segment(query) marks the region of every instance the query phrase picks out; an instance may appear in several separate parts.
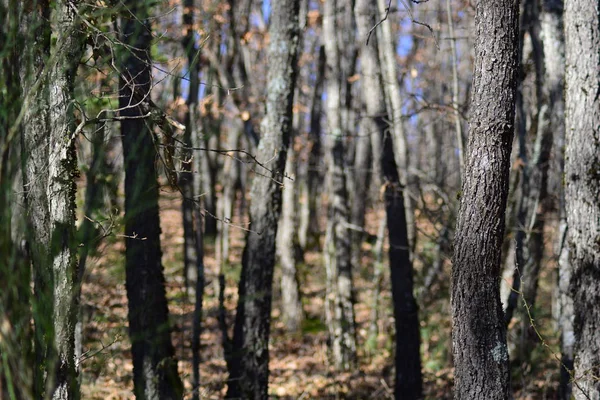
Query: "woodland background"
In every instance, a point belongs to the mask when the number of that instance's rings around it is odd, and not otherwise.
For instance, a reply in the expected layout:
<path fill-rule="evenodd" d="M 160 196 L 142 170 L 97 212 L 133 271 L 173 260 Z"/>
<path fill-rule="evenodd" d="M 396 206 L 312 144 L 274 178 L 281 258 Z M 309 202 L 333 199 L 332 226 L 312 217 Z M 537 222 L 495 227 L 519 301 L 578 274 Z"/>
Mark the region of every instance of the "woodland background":
<path fill-rule="evenodd" d="M 599 279 L 600 264 L 599 101 L 600 17 L 596 0 L 522 0 L 516 13 L 514 2 L 443 0 L 314 0 L 46 1 L 0 1 L 0 114 L 0 247 L 0 397 L 10 399 L 47 398 L 267 398 L 342 398 L 353 399 L 472 398 L 455 385 L 455 374 L 461 374 L 461 336 L 452 337 L 452 325 L 492 338 L 501 331 L 498 382 L 487 388 L 497 398 L 544 399 L 598 398 L 600 358 Z M 509 112 L 498 109 L 498 121 L 508 121 L 495 145 L 504 151 L 498 179 L 482 178 L 467 158 L 490 157 L 489 170 L 496 168 L 495 157 L 469 126 L 487 106 L 477 95 L 488 78 L 508 76 Z M 482 198 L 469 197 L 469 182 L 503 202 L 495 219 L 461 213 L 460 203 L 478 206 Z M 451 268 L 456 245 L 455 266 L 480 264 L 460 257 L 461 251 L 492 255 L 493 261 L 467 279 Z M 466 296 L 472 318 L 463 319 L 450 299 Z M 495 51 L 505 51 L 509 63 L 495 58 Z M 455 243 L 457 220 L 465 236 Z M 485 19 L 486 11 L 498 19 L 493 27 Z M 469 232 L 484 239 L 469 243 Z M 484 59 L 486 40 L 493 50 Z M 471 369 L 488 368 L 473 361 Z"/>

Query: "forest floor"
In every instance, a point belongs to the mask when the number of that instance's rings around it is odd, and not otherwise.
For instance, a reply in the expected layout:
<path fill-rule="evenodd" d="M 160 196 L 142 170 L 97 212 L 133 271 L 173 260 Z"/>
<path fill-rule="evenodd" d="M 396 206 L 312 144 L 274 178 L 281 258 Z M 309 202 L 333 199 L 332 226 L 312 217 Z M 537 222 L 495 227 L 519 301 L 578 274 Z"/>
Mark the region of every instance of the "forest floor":
<path fill-rule="evenodd" d="M 269 393 L 273 399 L 393 399 L 393 323 L 388 274 L 385 270 L 382 291 L 379 297 L 380 315 L 377 319 L 378 333 L 375 340 L 369 338 L 374 288 L 372 254 L 366 242 L 363 249 L 363 264 L 354 274 L 357 302 L 355 306 L 360 366 L 353 373 L 336 373 L 327 358 L 327 334 L 324 318 L 325 273 L 319 251 L 306 252 L 304 263 L 299 266 L 304 308 L 306 317 L 301 334 L 286 334 L 279 310 L 280 296 L 277 271 L 275 277 L 270 348 L 270 378 Z M 82 370 L 82 399 L 133 399 L 133 371 L 127 327 L 127 301 L 125 283 L 124 243 L 120 232 L 114 232 L 100 247 L 96 255 L 89 260 L 82 292 L 82 302 L 84 329 L 84 358 Z M 180 202 L 176 193 L 162 192 L 161 197 L 161 213 L 163 260 L 174 343 L 187 398 L 191 398 L 191 342 L 193 303 L 184 289 L 183 268 L 183 229 L 181 223 Z M 420 304 L 424 393 L 426 399 L 451 399 L 453 374 L 451 366 L 451 331 L 449 293 L 450 262 L 446 257 L 441 277 L 432 288 L 426 304 Z M 554 267 L 547 267 L 542 272 L 536 324 L 543 334 L 548 346 L 538 345 L 535 350 L 533 366 L 522 370 L 518 368 L 513 376 L 516 399 L 555 399 L 558 376 L 558 363 L 554 357 L 557 339 L 553 331 L 550 304 Z M 217 271 L 214 243 L 207 243 L 205 260 L 207 282 L 204 298 L 204 314 L 201 339 L 201 399 L 222 399 L 226 391 L 227 374 L 218 322 Z M 231 266 L 226 272 L 226 304 L 231 334 L 237 300 L 237 283 L 245 234 L 242 229 L 232 228 Z M 432 252 L 435 244 L 428 242 L 426 232 L 434 228 L 419 220 L 420 232 L 415 281 L 417 288 L 424 272 L 421 266 L 426 264 L 426 255 Z M 366 230 L 375 234 L 382 214 L 370 210 L 366 219 Z M 238 217 L 232 223 L 241 224 Z"/>

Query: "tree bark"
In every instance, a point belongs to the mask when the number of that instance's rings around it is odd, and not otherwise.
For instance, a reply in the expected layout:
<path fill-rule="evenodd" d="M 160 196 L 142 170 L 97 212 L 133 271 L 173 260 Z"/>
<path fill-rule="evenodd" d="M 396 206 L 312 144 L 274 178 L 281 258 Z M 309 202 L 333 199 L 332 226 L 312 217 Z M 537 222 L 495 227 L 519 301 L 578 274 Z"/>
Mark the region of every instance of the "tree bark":
<path fill-rule="evenodd" d="M 160 245 L 159 197 L 155 163 L 156 153 L 149 120 L 140 117 L 145 114 L 141 108 L 142 100 L 150 96 L 151 84 L 151 63 L 150 54 L 151 32 L 148 7 L 132 0 L 125 3 L 128 9 L 121 22 L 121 40 L 127 47 L 120 62 L 121 70 L 119 105 L 122 109 L 121 116 L 125 118 L 121 123 L 121 130 L 125 168 L 125 219 L 126 253 L 126 285 L 129 307 L 129 329 L 132 345 L 132 354 L 134 369 L 134 392 L 137 399 L 181 399 L 182 387 L 178 372 L 171 339 Z"/>
<path fill-rule="evenodd" d="M 600 81 L 600 1 L 567 0 L 564 13 L 566 60 L 566 139 L 565 172 L 566 190 L 565 195 L 572 274 L 570 284 L 574 307 L 575 357 L 574 362 L 576 383 L 573 389 L 576 399 L 596 399 L 600 398 L 600 319 L 600 309 L 598 305 L 600 289 Z"/>
<path fill-rule="evenodd" d="M 56 380 L 53 399 L 74 399 L 79 397 L 79 391 L 74 353 L 74 337 L 77 318 L 77 298 L 79 283 L 77 268 L 77 249 L 75 225 L 75 206 L 77 166 L 73 133 L 75 129 L 74 105 L 74 81 L 79 63 L 83 53 L 83 41 L 78 32 L 81 24 L 74 8 L 80 6 L 80 2 L 58 1 L 54 8 L 54 18 L 57 28 L 55 50 L 57 60 L 50 71 L 49 82 L 49 121 L 51 131 L 49 141 L 49 166 L 48 196 L 51 234 L 50 239 L 54 289 L 53 317 L 55 334 L 54 343 L 57 354 Z"/>
<path fill-rule="evenodd" d="M 350 247 L 348 195 L 346 187 L 344 137 L 344 128 L 342 124 L 340 92 L 341 87 L 340 50 L 335 39 L 338 26 L 336 20 L 337 0 L 327 0 L 324 5 L 323 32 L 325 40 L 327 92 L 326 112 L 329 131 L 328 136 L 330 153 L 328 171 L 330 182 L 328 222 L 325 244 L 325 262 L 327 271 L 326 316 L 329 333 L 330 346 L 334 366 L 339 370 L 348 370 L 356 364 L 356 340 L 351 258 Z"/>
<path fill-rule="evenodd" d="M 266 108 L 267 112 L 262 124 L 257 158 L 264 162 L 268 169 L 255 176 L 251 192 L 252 203 L 250 209 L 251 225 L 242 259 L 242 269 L 239 286 L 239 296 L 233 340 L 233 361 L 231 365 L 228 398 L 237 397 L 259 399 L 266 399 L 268 391 L 269 334 L 270 324 L 273 274 L 275 257 L 277 228 L 281 210 L 282 185 L 286 159 L 292 128 L 292 109 L 297 67 L 296 63 L 299 28 L 298 18 L 299 10 L 299 0 L 286 0 L 273 3 L 272 8 L 268 54 L 268 69 L 270 73 L 267 88 Z"/>
<path fill-rule="evenodd" d="M 476 28 L 475 59 L 469 142 L 455 238 L 452 296 L 453 326 L 453 348 L 455 367 L 455 399 L 509 399 L 509 364 L 503 313 L 499 295 L 499 279 L 505 211 L 508 194 L 508 181 L 514 125 L 518 64 L 518 0 L 480 0 L 477 4 L 475 22 Z"/>
<path fill-rule="evenodd" d="M 23 141 L 24 186 L 29 217 L 29 241 L 33 261 L 36 299 L 33 305 L 35 325 L 36 367 L 34 371 L 34 397 L 47 396 L 56 399 L 78 399 L 79 392 L 74 353 L 74 334 L 77 315 L 76 307 L 77 275 L 75 225 L 75 177 L 77 173 L 74 143 L 73 89 L 78 63 L 83 52 L 83 44 L 76 32 L 78 24 L 74 8 L 79 5 L 60 1 L 55 4 L 53 18 L 61 30 L 57 32 L 55 46 L 50 50 L 50 7 L 48 3 L 40 2 L 34 5 L 34 11 L 28 9 L 24 29 L 33 31 L 34 37 L 30 37 L 28 32 L 23 33 L 25 41 L 29 44 L 22 61 L 22 76 L 24 98 Z"/>

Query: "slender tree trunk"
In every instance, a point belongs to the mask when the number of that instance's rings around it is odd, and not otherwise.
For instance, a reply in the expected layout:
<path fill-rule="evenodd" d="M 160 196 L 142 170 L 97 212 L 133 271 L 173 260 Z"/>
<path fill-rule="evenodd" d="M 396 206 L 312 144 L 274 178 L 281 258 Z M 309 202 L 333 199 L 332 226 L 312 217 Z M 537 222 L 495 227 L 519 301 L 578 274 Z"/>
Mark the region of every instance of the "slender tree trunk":
<path fill-rule="evenodd" d="M 573 389 L 576 399 L 600 399 L 600 309 L 597 304 L 600 291 L 600 71 L 600 0 L 566 0 L 564 13 L 566 54 L 566 144 L 565 169 L 566 191 L 565 195 L 572 273 L 570 287 L 574 308 L 575 356 L 574 360 L 576 385 Z"/>
<path fill-rule="evenodd" d="M 396 42 L 392 34 L 390 23 L 383 23 L 377 32 L 378 36 L 380 63 L 382 71 L 383 81 L 387 102 L 386 101 L 388 115 L 391 122 L 391 132 L 393 137 L 394 153 L 394 158 L 397 166 L 400 183 L 403 187 L 407 187 L 408 177 L 408 149 L 403 120 L 401 89 L 398 76 L 396 56 Z M 414 211 L 414 205 L 409 196 L 404 196 L 405 206 L 405 212 L 410 248 L 414 250 L 416 241 Z M 387 5 L 384 0 L 377 0 L 379 13 L 380 16 L 385 15 L 385 9 Z"/>
<path fill-rule="evenodd" d="M 309 243 L 320 243 L 315 238 L 319 237 L 321 232 L 319 230 L 320 189 L 322 185 L 321 162 L 322 158 L 321 149 L 321 124 L 323 105 L 322 97 L 325 72 L 325 48 L 321 45 L 319 52 L 316 68 L 313 97 L 311 102 L 309 140 L 309 144 L 310 150 L 308 158 L 307 184 L 304 193 L 305 202 L 302 208 L 298 235 L 300 245 L 305 252 L 309 246 Z"/>
<path fill-rule="evenodd" d="M 385 205 L 390 246 L 389 252 L 392 292 L 396 333 L 395 392 L 395 399 L 417 399 L 421 397 L 422 389 L 422 382 L 420 356 L 420 342 L 418 312 L 413 293 L 413 274 L 407 228 L 404 198 L 394 154 L 394 146 L 392 136 L 386 134 L 388 120 L 378 50 L 378 42 L 376 36 L 372 36 L 368 45 L 361 45 L 360 51 L 363 85 L 363 101 L 368 115 L 365 119 L 366 131 L 377 137 L 383 146 L 379 154 L 373 154 L 380 166 L 381 179 L 385 188 Z M 375 17 L 378 6 L 367 0 L 357 0 L 355 6 L 359 37 L 366 38 L 371 28 L 376 22 Z"/>
<path fill-rule="evenodd" d="M 198 60 L 198 49 L 195 44 L 194 17 L 194 0 L 184 0 L 183 22 L 185 34 L 182 44 L 188 60 L 189 90 L 188 97 L 186 101 L 187 109 L 185 117 L 186 129 L 183 136 L 183 148 L 181 154 L 182 161 L 178 184 L 183 196 L 182 207 L 182 213 L 184 233 L 184 280 L 186 290 L 193 287 L 197 279 L 197 248 L 194 221 L 195 196 L 193 182 L 193 153 L 190 149 L 192 145 L 192 136 L 198 134 L 195 129 L 197 122 L 191 119 L 197 116 L 195 110 L 198 100 L 199 78 L 200 66 Z M 173 149 L 166 149 L 173 152 Z"/>
<path fill-rule="evenodd" d="M 369 196 L 369 182 L 371 182 L 371 159 L 374 158 L 374 162 L 379 162 L 379 155 L 372 154 L 371 137 L 374 134 L 368 129 L 372 127 L 368 122 L 369 118 L 360 119 L 358 134 L 354 139 L 355 154 L 354 165 L 354 183 L 353 198 L 351 210 L 351 222 L 354 226 L 351 232 L 352 242 L 351 250 L 352 252 L 351 264 L 357 267 L 361 265 L 362 247 L 362 243 L 365 236 L 364 232 L 365 216 L 367 204 L 367 199 Z"/>
<path fill-rule="evenodd" d="M 327 100 L 326 109 L 329 132 L 329 160 L 328 173 L 330 177 L 329 210 L 327 232 L 325 243 L 325 262 L 327 270 L 326 315 L 329 329 L 330 343 L 334 366 L 339 370 L 348 370 L 356 364 L 356 336 L 353 303 L 354 305 L 350 245 L 348 197 L 346 187 L 344 137 L 344 132 L 342 124 L 340 91 L 341 87 L 340 52 L 335 38 L 338 25 L 336 21 L 337 0 L 327 0 L 324 5 L 323 32 L 325 44 L 327 80 Z"/>
<path fill-rule="evenodd" d="M 183 21 L 186 33 L 182 43 L 188 59 L 189 83 L 189 93 L 186 101 L 187 107 L 185 122 L 186 128 L 183 138 L 183 143 L 185 147 L 182 152 L 182 171 L 179 177 L 179 186 L 183 195 L 182 210 L 184 233 L 184 274 L 186 289 L 194 287 L 194 293 L 195 303 L 192 324 L 192 363 L 193 385 L 193 400 L 200 399 L 200 342 L 203 302 L 204 283 L 203 242 L 203 219 L 200 214 L 200 201 L 195 195 L 200 185 L 194 185 L 194 174 L 200 174 L 200 168 L 194 169 L 199 163 L 194 163 L 194 156 L 208 159 L 207 154 L 193 153 L 192 148 L 201 146 L 194 146 L 195 139 L 200 135 L 198 131 L 198 114 L 196 109 L 198 100 L 200 66 L 194 28 L 195 9 L 193 0 L 185 0 L 184 7 Z M 210 231 L 210 227 L 206 230 Z"/>
<path fill-rule="evenodd" d="M 181 399 L 182 387 L 177 371 L 177 365 L 171 340 L 164 277 L 161 259 L 159 209 L 158 204 L 158 188 L 155 163 L 156 153 L 149 120 L 140 118 L 144 113 L 139 105 L 144 98 L 150 95 L 151 85 L 151 66 L 150 53 L 151 33 L 147 7 L 133 0 L 125 3 L 129 11 L 123 17 L 121 25 L 121 40 L 128 46 L 121 62 L 120 102 L 121 116 L 126 118 L 121 122 L 121 129 L 125 167 L 125 225 L 126 247 L 126 284 L 129 306 L 129 330 L 131 339 L 134 370 L 134 392 L 137 399 Z"/>
<path fill-rule="evenodd" d="M 455 367 L 455 399 L 508 399 L 510 389 L 508 356 L 503 313 L 499 295 L 499 279 L 505 212 L 508 193 L 508 181 L 511 147 L 513 138 L 518 65 L 518 0 L 480 0 L 477 4 L 475 21 L 476 27 L 475 60 L 469 141 L 455 239 L 452 296 L 453 326 L 453 348 Z"/>
<path fill-rule="evenodd" d="M 296 265 L 296 248 L 297 244 L 296 235 L 296 201 L 295 194 L 297 186 L 295 182 L 297 174 L 295 172 L 296 156 L 293 146 L 290 145 L 288 152 L 285 171 L 285 176 L 290 177 L 284 184 L 280 225 L 277 241 L 278 252 L 281 268 L 281 282 L 282 316 L 288 332 L 296 332 L 300 330 L 303 317 L 303 312 L 300 294 Z"/>
<path fill-rule="evenodd" d="M 247 236 L 247 240 L 242 259 L 242 269 L 239 287 L 239 296 L 233 342 L 233 360 L 227 397 L 232 398 L 237 397 L 259 399 L 267 398 L 269 369 L 269 337 L 273 274 L 275 258 L 277 229 L 280 215 L 283 178 L 292 125 L 292 109 L 297 67 L 296 62 L 297 57 L 299 0 L 283 0 L 272 4 L 269 47 L 268 52 L 268 69 L 270 73 L 267 86 L 267 112 L 262 124 L 262 135 L 258 149 L 258 159 L 264 161 L 268 169 L 255 176 L 251 191 L 252 203 L 250 207 L 251 232 Z"/>

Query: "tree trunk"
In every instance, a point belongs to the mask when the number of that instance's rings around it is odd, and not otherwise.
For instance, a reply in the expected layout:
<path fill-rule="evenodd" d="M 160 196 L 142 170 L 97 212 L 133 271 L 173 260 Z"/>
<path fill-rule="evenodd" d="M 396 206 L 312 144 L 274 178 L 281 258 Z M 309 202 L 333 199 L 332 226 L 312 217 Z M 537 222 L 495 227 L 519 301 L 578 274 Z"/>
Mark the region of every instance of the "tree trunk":
<path fill-rule="evenodd" d="M 398 77 L 396 55 L 396 43 L 392 34 L 390 23 L 383 23 L 377 32 L 378 34 L 379 54 L 385 92 L 388 115 L 391 122 L 391 132 L 393 137 L 394 153 L 394 158 L 397 166 L 400 183 L 403 187 L 407 187 L 408 175 L 408 149 L 403 119 L 401 89 Z M 415 232 L 414 207 L 413 202 L 409 196 L 404 196 L 405 206 L 405 213 L 407 224 L 407 230 L 411 249 L 415 249 L 416 236 Z M 385 14 L 386 5 L 384 0 L 377 0 L 380 17 Z"/>
<path fill-rule="evenodd" d="M 54 342 L 57 352 L 58 362 L 53 399 L 74 399 L 79 397 L 79 391 L 74 353 L 75 326 L 78 314 L 77 310 L 79 279 L 77 271 L 77 249 L 75 225 L 75 206 L 77 165 L 73 132 L 75 128 L 75 118 L 73 114 L 74 90 L 74 80 L 84 47 L 82 38 L 77 34 L 81 24 L 73 7 L 79 7 L 78 3 L 59 1 L 54 7 L 55 19 L 58 28 L 55 49 L 62 53 L 50 73 L 49 103 L 50 141 L 48 195 L 51 236 L 51 253 L 54 287 L 54 311 L 53 316 L 55 333 Z"/>
<path fill-rule="evenodd" d="M 499 278 L 505 213 L 507 198 L 511 147 L 513 138 L 518 65 L 518 2 L 511 0 L 481 0 L 477 3 L 475 23 L 476 27 L 475 60 L 469 141 L 455 239 L 452 296 L 453 326 L 453 348 L 455 367 L 455 399 L 508 399 L 510 389 L 508 356 L 503 313 L 499 295 Z"/>
<path fill-rule="evenodd" d="M 297 244 L 296 235 L 296 201 L 295 194 L 297 185 L 295 181 L 297 176 L 295 172 L 296 157 L 293 146 L 290 145 L 288 152 L 285 171 L 285 176 L 291 177 L 285 181 L 283 190 L 282 207 L 280 225 L 277 241 L 278 251 L 281 268 L 281 282 L 282 316 L 288 332 L 296 332 L 300 330 L 303 317 L 303 313 L 296 267 L 296 248 Z"/>
<path fill-rule="evenodd" d="M 251 225 L 242 259 L 242 269 L 239 286 L 239 296 L 233 342 L 233 359 L 227 398 L 237 397 L 259 399 L 267 398 L 269 369 L 269 337 L 273 274 L 275 258 L 277 228 L 281 210 L 281 199 L 285 165 L 292 127 L 292 109 L 297 67 L 296 63 L 299 28 L 298 20 L 299 0 L 286 0 L 273 3 L 272 8 L 268 54 L 268 69 L 270 73 L 267 86 L 266 114 L 261 127 L 262 135 L 258 149 L 258 159 L 265 162 L 267 169 L 256 175 L 252 186 L 250 214 Z"/>
<path fill-rule="evenodd" d="M 34 396 L 48 396 L 54 399 L 74 399 L 79 395 L 74 353 L 74 336 L 77 313 L 76 309 L 77 275 L 75 228 L 75 188 L 76 162 L 74 140 L 73 91 L 74 79 L 84 46 L 76 33 L 79 25 L 74 9 L 77 5 L 60 1 L 55 5 L 53 18 L 61 29 L 56 35 L 56 43 L 50 55 L 50 5 L 43 2 L 35 5 L 35 11 L 30 13 L 24 28 L 34 30 L 35 39 L 24 36 L 31 47 L 25 54 L 21 79 L 24 83 L 23 93 L 27 96 L 24 100 L 23 142 L 24 185 L 30 224 L 29 240 L 34 268 L 36 301 L 33 306 L 36 332 L 36 368 L 34 374 Z M 46 64 L 48 57 L 52 57 L 53 62 Z"/>
<path fill-rule="evenodd" d="M 356 340 L 354 312 L 353 307 L 354 303 L 350 246 L 348 196 L 346 188 L 344 137 L 341 114 L 341 81 L 340 54 L 338 43 L 335 39 L 338 26 L 336 19 L 337 0 L 327 0 L 324 5 L 323 32 L 325 43 L 327 82 L 327 98 L 326 109 L 329 132 L 329 148 L 328 171 L 330 182 L 328 222 L 325 244 L 325 262 L 327 270 L 326 316 L 329 329 L 330 343 L 334 366 L 339 370 L 348 370 L 356 364 Z"/>
<path fill-rule="evenodd" d="M 362 247 L 362 243 L 365 236 L 364 229 L 367 201 L 371 179 L 371 159 L 374 158 L 374 162 L 378 162 L 381 155 L 372 154 L 371 147 L 371 136 L 374 133 L 369 130 L 372 126 L 367 122 L 369 118 L 360 119 L 358 134 L 354 139 L 355 148 L 354 171 L 354 184 L 351 221 L 354 226 L 351 232 L 352 242 L 352 256 L 351 260 L 352 264 L 357 267 L 361 265 Z"/>
<path fill-rule="evenodd" d="M 200 134 L 198 130 L 198 116 L 197 109 L 200 67 L 198 59 L 198 48 L 195 42 L 194 18 L 195 12 L 193 0 L 184 0 L 184 8 L 183 21 L 186 34 L 182 42 L 188 60 L 189 82 L 189 93 L 186 101 L 187 107 L 185 118 L 186 129 L 183 138 L 182 165 L 179 180 L 179 186 L 183 195 L 182 210 L 184 233 L 184 278 L 187 290 L 193 286 L 195 303 L 192 324 L 192 363 L 193 385 L 193 399 L 198 400 L 200 396 L 200 340 L 203 309 L 204 276 L 203 247 L 203 219 L 200 214 L 200 200 L 195 196 L 200 185 L 195 184 L 194 174 L 200 174 L 200 168 L 194 169 L 200 163 L 194 161 L 194 156 L 208 159 L 207 154 L 198 153 L 194 154 L 192 148 L 202 146 L 194 146 L 194 141 Z M 206 230 L 210 232 L 211 227 Z"/>
<path fill-rule="evenodd" d="M 125 168 L 125 226 L 126 248 L 126 285 L 129 307 L 129 329 L 132 345 L 132 354 L 134 369 L 134 392 L 137 399 L 180 399 L 182 395 L 182 385 L 179 377 L 171 339 L 160 246 L 159 197 L 155 163 L 156 152 L 149 120 L 142 118 L 141 100 L 151 93 L 151 69 L 150 50 L 151 36 L 148 9 L 134 0 L 125 3 L 129 10 L 122 18 L 121 29 L 121 39 L 128 47 L 121 61 L 120 98 L 121 116 L 125 118 L 121 123 L 121 130 Z"/>
<path fill-rule="evenodd" d="M 319 243 L 318 237 L 321 233 L 319 229 L 320 189 L 322 185 L 321 162 L 322 158 L 321 149 L 321 123 L 323 104 L 322 98 L 324 77 L 325 73 L 325 51 L 324 46 L 321 46 L 319 52 L 316 68 L 313 97 L 311 102 L 309 139 L 309 143 L 310 150 L 308 158 L 307 184 L 304 196 L 305 200 L 301 213 L 300 225 L 298 234 L 300 245 L 305 252 L 311 243 Z"/>
<path fill-rule="evenodd" d="M 189 90 L 188 97 L 186 101 L 187 108 L 185 116 L 186 129 L 183 135 L 181 157 L 182 161 L 178 184 L 183 196 L 182 207 L 182 213 L 184 233 L 184 279 L 186 291 L 194 287 L 197 280 L 197 253 L 198 253 L 194 223 L 194 210 L 196 201 L 193 182 L 193 153 L 191 149 L 192 145 L 192 136 L 198 134 L 195 129 L 198 122 L 192 118 L 197 117 L 196 110 L 198 99 L 200 65 L 197 58 L 198 49 L 195 43 L 194 18 L 194 0 L 184 0 L 183 22 L 185 34 L 182 44 L 188 60 Z M 196 156 L 206 156 L 197 152 Z M 172 152 L 176 149 L 166 149 Z"/>
<path fill-rule="evenodd" d="M 373 153 L 374 161 L 380 164 L 381 179 L 385 188 L 384 194 L 389 240 L 389 257 L 396 333 L 395 378 L 395 399 L 417 399 L 421 397 L 422 385 L 418 312 L 413 293 L 413 274 L 407 228 L 404 198 L 394 154 L 394 146 L 392 136 L 386 134 L 388 119 L 381 70 L 379 62 L 378 43 L 376 37 L 372 36 L 367 46 L 361 40 L 360 55 L 361 64 L 363 100 L 367 113 L 365 120 L 365 130 L 378 138 L 383 147 L 380 154 Z M 375 18 L 377 6 L 369 0 L 357 0 L 354 8 L 360 38 L 366 38 L 372 26 L 376 24 Z"/>
<path fill-rule="evenodd" d="M 575 337 L 575 369 L 576 381 L 574 392 L 576 399 L 596 399 L 600 398 L 600 319 L 600 309 L 597 304 L 600 291 L 600 75 L 600 13 L 600 0 L 567 0 L 564 13 L 566 54 L 566 139 L 565 172 L 566 190 L 565 194 L 572 273 L 570 287 L 575 313 L 574 327 Z"/>

